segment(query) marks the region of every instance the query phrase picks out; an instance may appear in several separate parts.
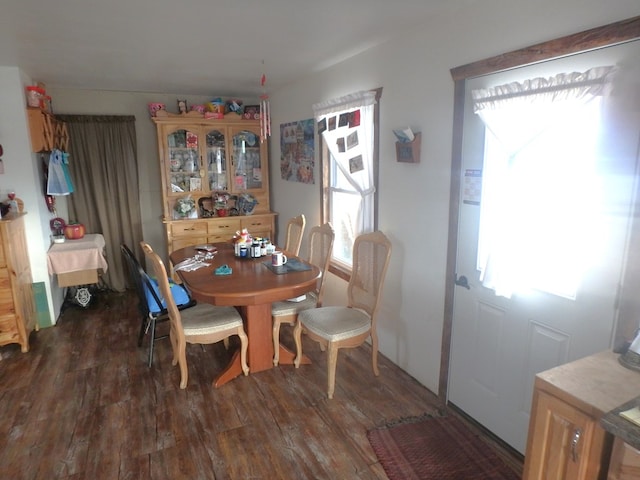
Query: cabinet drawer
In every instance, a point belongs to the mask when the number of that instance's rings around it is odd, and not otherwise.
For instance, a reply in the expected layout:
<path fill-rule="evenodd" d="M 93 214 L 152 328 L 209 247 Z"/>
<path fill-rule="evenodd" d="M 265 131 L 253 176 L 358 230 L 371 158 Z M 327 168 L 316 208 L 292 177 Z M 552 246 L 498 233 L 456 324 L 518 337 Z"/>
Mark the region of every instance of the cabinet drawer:
<path fill-rule="evenodd" d="M 187 221 L 182 221 L 171 224 L 171 232 L 174 237 L 197 236 L 206 236 L 207 232 L 207 223 L 200 221 L 201 222 L 195 221 L 191 222 Z"/>
<path fill-rule="evenodd" d="M 262 239 L 267 238 L 271 240 L 272 238 L 271 230 L 266 230 L 252 229 L 254 230 L 249 230 L 251 234 L 254 238 L 258 238 Z"/>
<path fill-rule="evenodd" d="M 242 219 L 242 228 L 246 228 L 251 234 L 255 236 L 253 231 L 272 231 L 272 217 L 249 217 Z"/>
<path fill-rule="evenodd" d="M 10 312 L 14 313 L 15 312 L 12 286 L 10 281 L 9 274 L 8 270 L 5 268 L 0 270 L 0 321 L 2 321 L 2 315 Z"/>
<path fill-rule="evenodd" d="M 219 241 L 230 241 L 234 234 L 241 229 L 241 221 L 236 218 L 225 218 L 217 220 L 212 220 L 208 221 L 208 228 L 207 232 L 209 237 L 215 236 L 224 238 Z"/>
<path fill-rule="evenodd" d="M 189 246 L 197 245 L 206 243 L 208 237 L 204 236 L 188 236 L 183 237 L 179 237 L 175 238 L 172 242 L 172 248 L 169 250 L 173 251 Z"/>
<path fill-rule="evenodd" d="M 17 341 L 18 336 L 17 323 L 16 325 L 17 319 L 15 314 L 7 314 L 4 312 L 5 314 L 0 315 L 0 344 L 13 343 Z"/>

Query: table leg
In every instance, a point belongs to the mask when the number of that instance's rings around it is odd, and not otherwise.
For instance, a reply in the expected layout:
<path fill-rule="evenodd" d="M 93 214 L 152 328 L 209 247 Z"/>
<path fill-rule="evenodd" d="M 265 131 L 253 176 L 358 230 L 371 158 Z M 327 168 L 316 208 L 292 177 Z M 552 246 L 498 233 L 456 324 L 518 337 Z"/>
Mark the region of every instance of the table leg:
<path fill-rule="evenodd" d="M 272 327 L 271 304 L 263 304 L 238 307 L 244 320 L 244 327 L 248 337 L 247 361 L 251 374 L 267 370 L 273 368 L 273 358 Z M 231 361 L 225 369 L 214 381 L 213 386 L 218 387 L 243 374 L 241 367 L 239 350 L 233 354 Z M 280 344 L 280 364 L 294 364 L 295 353 Z M 308 357 L 303 356 L 302 364 L 310 364 Z"/>
<path fill-rule="evenodd" d="M 242 374 L 242 371 L 240 357 L 240 351 L 236 350 L 233 355 L 230 362 L 224 370 L 214 379 L 213 386 L 217 388 L 221 386 Z"/>
<path fill-rule="evenodd" d="M 249 340 L 248 342 L 247 361 L 250 370 L 250 374 L 255 373 L 273 368 L 273 356 L 272 331 L 271 304 L 264 304 L 260 305 L 252 305 L 239 307 L 240 312 L 244 320 L 244 327 Z M 239 352 L 235 352 L 230 362 L 223 372 L 218 376 L 214 382 L 214 386 L 218 387 L 238 376 L 242 374 Z"/>
<path fill-rule="evenodd" d="M 280 343 L 279 350 L 279 364 L 293 365 L 296 354 L 281 344 Z M 301 364 L 312 364 L 311 360 L 303 353 L 302 357 Z"/>

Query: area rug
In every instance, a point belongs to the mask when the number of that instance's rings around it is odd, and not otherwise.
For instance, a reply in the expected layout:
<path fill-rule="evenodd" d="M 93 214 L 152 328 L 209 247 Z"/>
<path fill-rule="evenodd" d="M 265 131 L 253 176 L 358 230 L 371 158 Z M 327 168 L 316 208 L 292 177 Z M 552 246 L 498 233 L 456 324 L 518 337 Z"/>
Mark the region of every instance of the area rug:
<path fill-rule="evenodd" d="M 519 476 L 498 456 L 493 449 L 474 433 L 457 417 L 450 415 L 442 417 L 428 416 L 375 429 L 367 432 L 367 436 L 381 464 L 390 480 L 430 479 L 437 480 L 518 480 Z"/>

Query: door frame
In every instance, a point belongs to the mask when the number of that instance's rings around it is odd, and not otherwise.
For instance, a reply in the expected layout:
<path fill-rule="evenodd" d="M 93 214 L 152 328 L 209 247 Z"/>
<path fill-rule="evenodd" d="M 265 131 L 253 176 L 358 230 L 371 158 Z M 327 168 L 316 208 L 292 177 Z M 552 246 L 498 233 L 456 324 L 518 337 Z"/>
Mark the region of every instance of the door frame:
<path fill-rule="evenodd" d="M 442 340 L 441 345 L 441 361 L 438 392 L 439 399 L 445 404 L 447 400 L 452 328 L 454 311 L 454 292 L 455 288 L 459 214 L 462 167 L 462 152 L 464 125 L 465 92 L 467 79 L 542 62 L 561 57 L 633 41 L 640 39 L 640 16 L 595 28 L 468 64 L 452 68 L 450 72 L 454 83 L 454 102 L 452 148 L 447 258 Z"/>

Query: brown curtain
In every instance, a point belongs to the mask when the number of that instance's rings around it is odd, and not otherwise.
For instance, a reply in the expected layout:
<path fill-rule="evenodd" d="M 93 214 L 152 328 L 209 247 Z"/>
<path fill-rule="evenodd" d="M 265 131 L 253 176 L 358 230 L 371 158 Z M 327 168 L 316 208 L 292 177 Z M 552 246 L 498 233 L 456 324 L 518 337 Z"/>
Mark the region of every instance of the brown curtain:
<path fill-rule="evenodd" d="M 142 238 L 137 159 L 137 148 L 134 116 L 56 115 L 58 119 L 67 123 L 69 134 L 69 168 L 75 190 L 69 197 L 69 220 L 75 220 L 84 224 L 88 233 L 102 233 L 105 239 L 108 270 L 102 279 L 113 290 L 124 291 L 128 282 L 120 251 L 120 244 L 125 243 L 134 251 Z"/>

